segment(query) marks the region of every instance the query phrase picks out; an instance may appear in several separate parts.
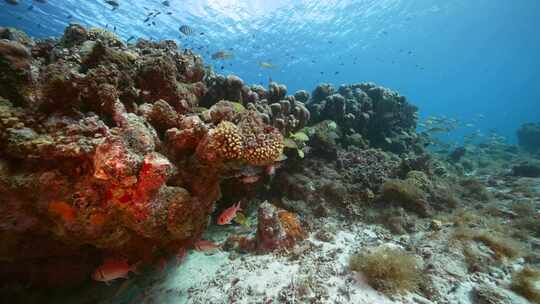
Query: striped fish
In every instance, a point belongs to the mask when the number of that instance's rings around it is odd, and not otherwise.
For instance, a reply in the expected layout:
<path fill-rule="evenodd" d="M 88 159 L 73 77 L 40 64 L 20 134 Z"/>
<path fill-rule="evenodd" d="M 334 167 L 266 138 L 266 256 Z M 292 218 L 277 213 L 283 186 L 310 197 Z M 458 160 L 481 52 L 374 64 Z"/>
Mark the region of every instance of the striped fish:
<path fill-rule="evenodd" d="M 192 35 L 193 35 L 194 32 L 192 28 L 186 25 L 182 25 L 181 27 L 180 25 L 179 31 L 185 35 L 187 36 Z"/>

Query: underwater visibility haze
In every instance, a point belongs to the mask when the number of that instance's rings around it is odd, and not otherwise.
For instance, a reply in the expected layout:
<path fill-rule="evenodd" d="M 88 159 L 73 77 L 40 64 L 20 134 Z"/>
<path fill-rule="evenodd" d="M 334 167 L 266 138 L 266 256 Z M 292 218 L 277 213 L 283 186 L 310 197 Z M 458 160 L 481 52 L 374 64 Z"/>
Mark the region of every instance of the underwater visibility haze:
<path fill-rule="evenodd" d="M 0 302 L 5 303 L 540 303 L 540 1 L 466 0 L 289 0 L 84 0 L 0 0 Z"/>

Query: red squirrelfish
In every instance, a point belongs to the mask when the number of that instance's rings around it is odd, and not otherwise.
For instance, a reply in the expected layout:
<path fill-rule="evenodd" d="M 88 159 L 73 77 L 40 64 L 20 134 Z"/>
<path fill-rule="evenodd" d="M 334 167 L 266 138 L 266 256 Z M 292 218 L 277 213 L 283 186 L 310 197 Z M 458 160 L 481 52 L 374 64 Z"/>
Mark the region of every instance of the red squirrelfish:
<path fill-rule="evenodd" d="M 242 177 L 241 181 L 245 184 L 251 184 L 257 182 L 260 178 L 260 177 L 255 175 L 253 176 L 246 176 Z"/>
<path fill-rule="evenodd" d="M 238 203 L 224 210 L 218 218 L 217 222 L 219 225 L 223 225 L 230 224 L 231 222 L 235 217 L 237 212 L 241 210 L 240 206 L 240 202 L 238 202 Z"/>
<path fill-rule="evenodd" d="M 128 278 L 128 272 L 136 272 L 136 264 L 130 266 L 126 260 L 106 260 L 103 264 L 96 269 L 92 276 L 94 280 L 103 282 L 107 283 L 116 279 L 121 278 Z"/>
<path fill-rule="evenodd" d="M 208 251 L 222 247 L 220 245 L 216 244 L 213 242 L 206 240 L 199 240 L 195 242 L 194 246 L 197 251 Z"/>
<path fill-rule="evenodd" d="M 273 165 L 268 165 L 265 169 L 265 173 L 269 176 L 273 176 L 275 173 L 276 169 L 276 165 L 275 165 L 271 164 Z"/>
<path fill-rule="evenodd" d="M 158 260 L 158 268 L 160 271 L 161 272 L 165 271 L 167 267 L 167 262 L 166 258 L 163 257 Z"/>

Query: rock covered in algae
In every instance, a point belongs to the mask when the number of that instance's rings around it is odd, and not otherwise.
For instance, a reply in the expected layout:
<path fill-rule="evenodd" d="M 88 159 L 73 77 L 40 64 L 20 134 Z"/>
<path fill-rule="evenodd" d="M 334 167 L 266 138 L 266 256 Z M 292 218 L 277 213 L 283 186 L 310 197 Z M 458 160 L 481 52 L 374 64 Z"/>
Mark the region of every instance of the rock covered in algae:
<path fill-rule="evenodd" d="M 208 134 L 201 142 L 197 148 L 197 156 L 202 160 L 209 162 L 217 162 L 234 160 L 243 161 L 252 165 L 267 165 L 273 163 L 281 155 L 283 148 L 283 137 L 279 131 L 271 126 L 265 125 L 261 118 L 254 112 L 250 111 L 246 111 L 241 118 L 238 126 L 228 121 L 221 121 L 216 128 L 211 130 Z"/>
<path fill-rule="evenodd" d="M 33 79 L 32 70 L 31 72 L 32 59 L 30 51 L 22 44 L 16 41 L 1 39 L 0 42 L 0 89 L 3 93 L 1 95 L 17 104 L 23 104 L 28 102 L 29 95 L 28 88 L 32 85 Z"/>
<path fill-rule="evenodd" d="M 265 201 L 259 208 L 258 213 L 257 246 L 257 250 L 260 252 L 266 252 L 278 249 L 291 249 L 297 242 L 306 238 L 306 234 L 301 225 L 299 220 L 295 214 L 282 209 L 280 209 Z"/>
<path fill-rule="evenodd" d="M 233 236 L 229 237 L 225 245 L 226 249 L 233 250 L 231 249 L 247 252 L 267 253 L 280 250 L 289 250 L 296 246 L 301 241 L 306 239 L 307 235 L 299 219 L 296 214 L 277 207 L 267 202 L 263 202 L 259 207 L 257 213 L 257 229 L 256 236 L 252 238 L 237 236 Z"/>
<path fill-rule="evenodd" d="M 313 117 L 313 123 L 325 120 L 332 120 L 349 133 L 357 133 L 369 141 L 371 147 L 379 147 L 397 153 L 401 153 L 413 149 L 421 149 L 418 145 L 419 139 L 415 132 L 417 117 L 417 108 L 408 102 L 405 97 L 394 91 L 376 85 L 372 83 L 359 83 L 361 84 L 343 85 L 336 89 L 328 84 L 319 85 L 313 92 L 311 99 L 307 102 L 307 106 Z"/>
<path fill-rule="evenodd" d="M 62 38 L 20 43 L 19 35 L 1 35 L 10 40 L 0 40 L 0 115 L 0 212 L 1 216 L 0 241 L 8 246 L 2 252 L 2 268 L 11 269 L 13 265 L 34 265 L 40 264 L 44 278 L 37 277 L 31 267 L 20 267 L 12 277 L 1 277 L 2 281 L 47 284 L 49 275 L 67 279 L 58 285 L 81 282 L 105 258 L 124 257 L 131 262 L 148 261 L 158 252 L 173 252 L 196 241 L 206 229 L 214 204 L 219 198 L 221 177 L 228 169 L 225 163 L 240 160 L 235 167 L 271 164 L 281 153 L 283 137 L 278 130 L 263 121 L 259 114 L 249 111 L 238 113 L 239 120 L 229 121 L 226 126 L 203 121 L 196 109 L 208 89 L 203 81 L 205 74 L 200 57 L 188 51 L 180 53 L 173 41 L 153 42 L 141 40 L 135 45 L 126 45 L 112 33 L 97 29 L 87 29 L 79 25 L 69 25 Z M 211 147 L 219 147 L 223 151 L 234 143 L 221 130 L 234 130 L 240 141 L 240 154 L 235 157 L 223 152 L 216 158 L 207 157 Z M 66 248 L 64 254 L 57 255 L 54 250 L 42 250 L 30 256 L 19 253 L 38 240 L 43 248 Z M 78 268 L 72 267 L 77 258 L 84 259 Z"/>
<path fill-rule="evenodd" d="M 249 110 L 257 111 L 265 123 L 269 123 L 278 129 L 284 136 L 288 136 L 291 132 L 295 132 L 306 126 L 310 118 L 310 113 L 304 103 L 296 100 L 295 96 L 291 95 L 287 96 L 287 88 L 283 85 L 272 82 L 269 85 L 268 90 L 259 85 L 250 87 L 244 84 L 243 80 L 234 75 L 225 76 L 212 73 L 205 78 L 205 82 L 208 89 L 205 95 L 202 99 L 201 105 L 208 107 L 214 106 L 217 100 L 223 100 L 237 103 Z"/>

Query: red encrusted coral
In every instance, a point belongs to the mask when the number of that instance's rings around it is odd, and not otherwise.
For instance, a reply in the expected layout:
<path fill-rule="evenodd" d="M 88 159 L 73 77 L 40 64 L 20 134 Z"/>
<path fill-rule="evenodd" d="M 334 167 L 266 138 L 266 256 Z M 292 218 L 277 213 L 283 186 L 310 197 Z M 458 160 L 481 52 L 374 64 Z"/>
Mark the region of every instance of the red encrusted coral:
<path fill-rule="evenodd" d="M 226 250 L 237 250 L 243 252 L 251 252 L 255 251 L 259 253 L 265 253 L 277 250 L 290 249 L 306 238 L 307 234 L 302 226 L 300 221 L 295 214 L 279 208 L 267 202 L 263 202 L 259 207 L 257 215 L 257 223 L 258 223 L 256 236 L 253 238 L 232 235 L 228 238 L 225 244 Z"/>

